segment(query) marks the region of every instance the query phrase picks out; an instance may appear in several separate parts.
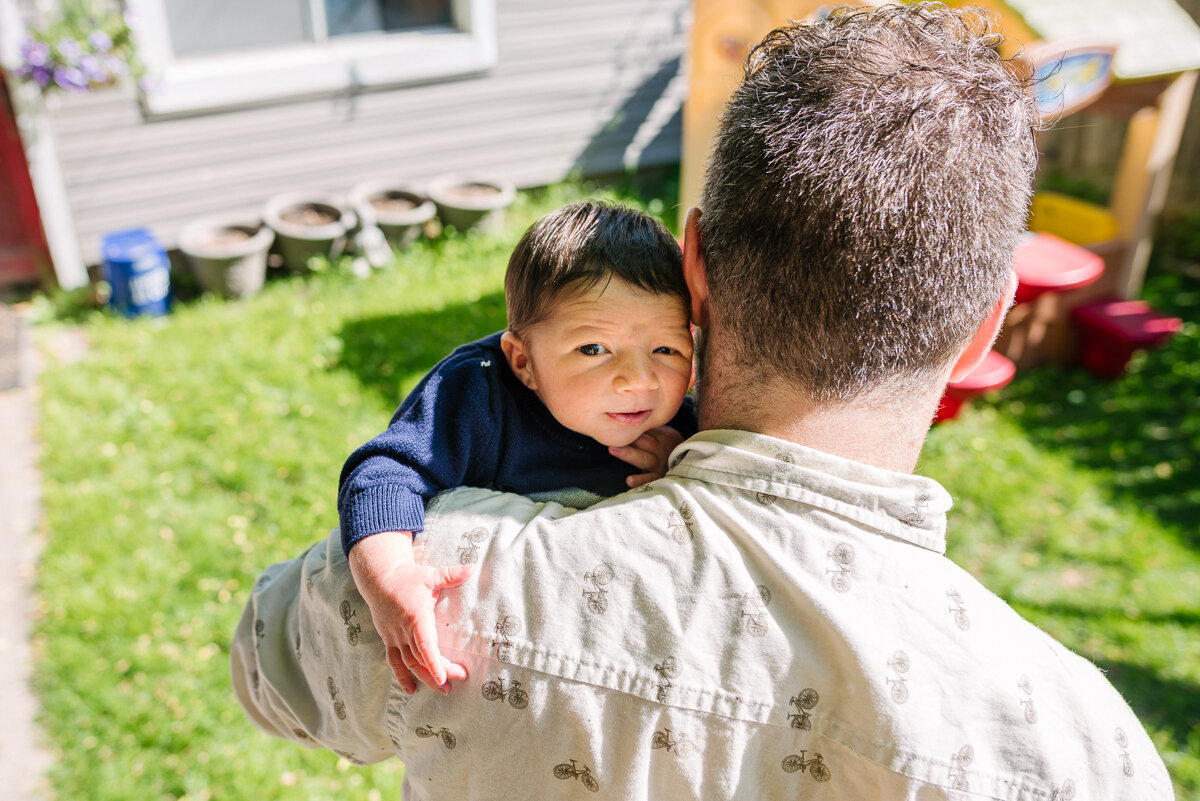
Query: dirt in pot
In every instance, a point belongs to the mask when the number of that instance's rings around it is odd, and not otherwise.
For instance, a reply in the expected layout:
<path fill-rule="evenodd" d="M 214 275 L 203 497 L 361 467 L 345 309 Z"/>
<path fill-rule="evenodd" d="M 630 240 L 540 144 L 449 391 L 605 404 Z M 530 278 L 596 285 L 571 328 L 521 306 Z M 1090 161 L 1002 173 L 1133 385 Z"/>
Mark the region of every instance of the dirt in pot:
<path fill-rule="evenodd" d="M 227 227 L 213 230 L 201 244 L 207 249 L 220 250 L 233 249 L 252 238 L 254 230 L 247 227 Z"/>
<path fill-rule="evenodd" d="M 392 214 L 399 214 L 410 211 L 419 205 L 412 196 L 399 193 L 388 193 L 375 196 L 370 199 L 371 206 L 378 212 L 385 215 Z"/>
<path fill-rule="evenodd" d="M 281 213 L 280 218 L 286 222 L 304 226 L 321 226 L 331 224 L 340 220 L 341 214 L 331 207 L 319 204 L 305 204 L 288 209 Z"/>
<path fill-rule="evenodd" d="M 501 193 L 501 189 L 490 184 L 482 183 L 465 183 L 445 187 L 443 193 L 449 199 L 460 201 L 481 201 Z"/>

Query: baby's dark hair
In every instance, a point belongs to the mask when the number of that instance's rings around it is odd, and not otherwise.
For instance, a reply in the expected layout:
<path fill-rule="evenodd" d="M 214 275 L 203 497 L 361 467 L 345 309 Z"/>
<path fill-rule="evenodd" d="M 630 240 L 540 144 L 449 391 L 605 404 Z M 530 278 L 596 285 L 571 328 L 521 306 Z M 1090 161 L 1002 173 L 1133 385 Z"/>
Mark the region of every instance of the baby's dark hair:
<path fill-rule="evenodd" d="M 592 200 L 569 204 L 540 218 L 525 233 L 511 255 L 506 274 L 505 287 L 509 330 L 519 335 L 546 316 L 553 301 L 565 290 L 584 290 L 615 277 L 640 289 L 655 293 L 678 296 L 686 302 L 689 297 L 682 271 L 682 255 L 677 242 L 664 225 L 651 215 L 616 203 Z"/>

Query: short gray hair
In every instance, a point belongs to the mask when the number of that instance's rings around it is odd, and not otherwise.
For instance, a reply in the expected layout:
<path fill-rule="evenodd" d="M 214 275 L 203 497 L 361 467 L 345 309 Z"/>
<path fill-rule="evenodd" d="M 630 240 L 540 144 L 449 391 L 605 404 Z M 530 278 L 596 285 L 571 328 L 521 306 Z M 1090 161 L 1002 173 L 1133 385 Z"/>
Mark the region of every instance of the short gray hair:
<path fill-rule="evenodd" d="M 1001 37 L 991 31 L 988 13 L 978 9 L 953 10 L 937 2 L 868 10 L 842 9 L 812 24 L 791 24 L 771 32 L 748 56 L 744 81 L 726 108 L 705 183 L 699 224 L 713 311 L 724 323 L 722 340 L 740 368 L 796 382 L 817 401 L 845 400 L 880 389 L 919 386 L 942 370 L 971 337 L 1001 295 L 1018 238 L 1026 225 L 1036 154 L 1037 117 L 1025 83 L 996 52 Z"/>

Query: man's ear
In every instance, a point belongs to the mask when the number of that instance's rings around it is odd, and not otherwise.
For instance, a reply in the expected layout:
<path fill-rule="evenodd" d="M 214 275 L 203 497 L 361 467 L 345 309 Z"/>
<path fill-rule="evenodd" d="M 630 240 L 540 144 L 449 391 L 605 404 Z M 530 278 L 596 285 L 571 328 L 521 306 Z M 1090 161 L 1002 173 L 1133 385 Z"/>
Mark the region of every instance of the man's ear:
<path fill-rule="evenodd" d="M 959 381 L 969 374 L 983 359 L 991 348 L 1001 328 L 1008 311 L 1013 302 L 1018 282 L 1015 272 L 1010 267 L 1005 289 L 1002 295 L 983 322 L 971 341 L 955 363 L 950 376 L 950 382 Z"/>
<path fill-rule="evenodd" d="M 537 389 L 532 369 L 531 361 L 524 340 L 511 331 L 506 331 L 502 334 L 501 343 L 502 350 L 511 370 L 524 385 L 532 391 Z"/>
<path fill-rule="evenodd" d="M 683 266 L 684 278 L 690 294 L 690 319 L 693 324 L 702 328 L 706 326 L 708 321 L 708 304 L 709 296 L 707 284 L 706 269 L 702 255 L 699 227 L 700 209 L 691 207 L 686 217 L 683 247 Z"/>

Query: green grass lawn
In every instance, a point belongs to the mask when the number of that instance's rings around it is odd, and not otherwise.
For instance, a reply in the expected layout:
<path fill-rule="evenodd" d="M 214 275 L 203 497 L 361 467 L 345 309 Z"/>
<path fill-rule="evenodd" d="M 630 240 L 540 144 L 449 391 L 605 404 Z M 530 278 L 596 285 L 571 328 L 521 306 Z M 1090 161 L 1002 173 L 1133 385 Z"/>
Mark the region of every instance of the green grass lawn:
<path fill-rule="evenodd" d="M 419 246 L 365 281 L 340 272 L 270 282 L 262 295 L 248 302 L 200 301 L 180 306 L 168 319 L 129 321 L 85 313 L 80 324 L 92 348 L 80 363 L 50 364 L 41 379 L 46 544 L 39 572 L 36 682 L 47 732 L 57 757 L 51 777 L 58 799 L 219 799 L 396 799 L 403 768 L 397 761 L 362 770 L 335 756 L 271 740 L 252 727 L 233 700 L 227 675 L 228 641 L 254 578 L 268 563 L 295 555 L 336 523 L 336 480 L 347 452 L 383 428 L 401 397 L 443 353 L 504 325 L 502 277 L 510 246 L 535 216 L 592 191 L 573 185 L 521 196 L 504 231 L 490 236 L 454 237 Z M 1200 797 L 1200 433 L 1200 281 L 1161 271 L 1147 285 L 1156 303 L 1192 321 L 1168 348 L 1138 358 L 1128 378 L 1102 383 L 1077 370 L 1028 370 L 994 402 L 974 404 L 960 419 L 934 430 L 919 469 L 945 483 L 957 501 L 951 526 L 952 556 L 1032 620 L 1103 667 L 1149 727 L 1173 774 L 1181 801 Z M 674 186 L 660 182 L 620 192 L 671 219 Z M 47 343 L 64 324 L 50 321 L 38 330 Z"/>

